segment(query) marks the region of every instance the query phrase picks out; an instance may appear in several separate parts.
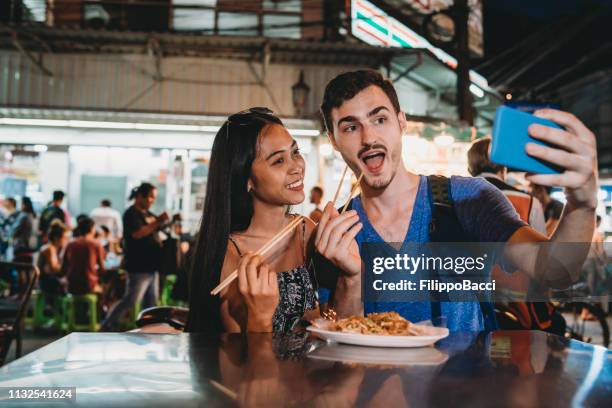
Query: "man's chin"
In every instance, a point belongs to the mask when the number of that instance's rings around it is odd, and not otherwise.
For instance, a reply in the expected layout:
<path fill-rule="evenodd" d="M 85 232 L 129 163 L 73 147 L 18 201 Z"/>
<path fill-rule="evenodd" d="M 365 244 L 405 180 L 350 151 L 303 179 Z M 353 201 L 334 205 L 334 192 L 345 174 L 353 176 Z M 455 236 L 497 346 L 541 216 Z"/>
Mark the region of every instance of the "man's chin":
<path fill-rule="evenodd" d="M 367 177 L 366 175 L 365 179 L 366 185 L 370 188 L 377 190 L 381 190 L 387 188 L 391 182 L 392 181 L 392 177 L 391 176 L 381 175 L 382 176 L 378 176 L 371 178 Z"/>

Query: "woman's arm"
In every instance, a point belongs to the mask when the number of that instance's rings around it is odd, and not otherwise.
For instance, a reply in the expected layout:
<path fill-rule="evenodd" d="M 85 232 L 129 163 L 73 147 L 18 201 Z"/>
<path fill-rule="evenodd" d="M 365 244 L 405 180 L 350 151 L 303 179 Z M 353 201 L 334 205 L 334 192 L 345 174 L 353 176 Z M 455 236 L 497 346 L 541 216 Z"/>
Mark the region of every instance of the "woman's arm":
<path fill-rule="evenodd" d="M 56 248 L 51 244 L 48 248 L 47 257 L 46 259 L 49 266 L 49 272 L 55 274 L 61 272 L 62 268 L 62 264 L 60 261 L 58 252 Z"/>
<path fill-rule="evenodd" d="M 165 212 L 158 216 L 155 221 L 148 224 L 142 226 L 131 234 L 133 239 L 140 239 L 148 236 L 154 233 L 168 220 L 168 216 L 166 212 Z"/>

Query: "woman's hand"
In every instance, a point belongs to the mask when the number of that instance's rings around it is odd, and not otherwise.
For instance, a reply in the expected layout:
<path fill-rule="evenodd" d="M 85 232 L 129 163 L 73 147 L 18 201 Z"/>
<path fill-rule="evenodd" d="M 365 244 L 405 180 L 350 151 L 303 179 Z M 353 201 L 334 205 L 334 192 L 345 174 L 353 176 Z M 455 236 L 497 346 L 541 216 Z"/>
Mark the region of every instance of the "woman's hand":
<path fill-rule="evenodd" d="M 247 308 L 247 331 L 252 332 L 272 332 L 272 319 L 279 301 L 279 292 L 276 272 L 272 271 L 269 266 L 260 255 L 249 252 L 241 259 L 238 268 L 238 288 L 241 295 Z"/>

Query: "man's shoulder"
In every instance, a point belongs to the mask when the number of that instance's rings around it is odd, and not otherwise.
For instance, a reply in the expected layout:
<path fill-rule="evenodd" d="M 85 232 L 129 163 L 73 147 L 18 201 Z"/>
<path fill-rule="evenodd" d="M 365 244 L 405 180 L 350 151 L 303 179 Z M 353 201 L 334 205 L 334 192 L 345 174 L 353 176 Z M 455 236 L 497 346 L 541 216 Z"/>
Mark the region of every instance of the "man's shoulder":
<path fill-rule="evenodd" d="M 495 191 L 499 191 L 498 189 L 482 177 L 451 176 L 450 179 L 450 183 L 451 195 L 454 201 L 458 201 L 475 198 L 482 198 L 482 196 L 489 192 Z"/>

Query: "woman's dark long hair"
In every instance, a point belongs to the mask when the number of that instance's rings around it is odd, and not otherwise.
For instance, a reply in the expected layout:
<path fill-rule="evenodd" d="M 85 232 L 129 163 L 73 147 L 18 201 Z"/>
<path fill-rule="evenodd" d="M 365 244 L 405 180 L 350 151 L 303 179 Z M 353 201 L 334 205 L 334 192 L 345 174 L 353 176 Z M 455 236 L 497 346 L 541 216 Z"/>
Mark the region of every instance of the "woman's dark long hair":
<path fill-rule="evenodd" d="M 156 187 L 152 184 L 147 182 L 143 182 L 138 186 L 133 188 L 130 193 L 128 200 L 132 200 L 136 198 L 137 196 L 141 196 L 145 197 L 148 196 L 151 191 L 156 189 Z"/>
<path fill-rule="evenodd" d="M 220 277 L 230 232 L 247 230 L 253 215 L 253 198 L 247 190 L 247 184 L 250 177 L 252 164 L 256 156 L 258 137 L 265 126 L 272 124 L 284 125 L 281 120 L 270 113 L 250 112 L 231 115 L 218 131 L 212 147 L 204 207 L 192 264 L 189 286 L 189 303 L 190 307 L 186 331 L 191 332 L 223 332 L 223 326 L 220 315 L 220 296 L 211 296 L 210 292 L 220 283 Z"/>
<path fill-rule="evenodd" d="M 30 198 L 26 196 L 22 198 L 22 211 L 31 214 L 33 218 L 36 218 L 36 212 L 34 211 L 33 204 Z"/>

